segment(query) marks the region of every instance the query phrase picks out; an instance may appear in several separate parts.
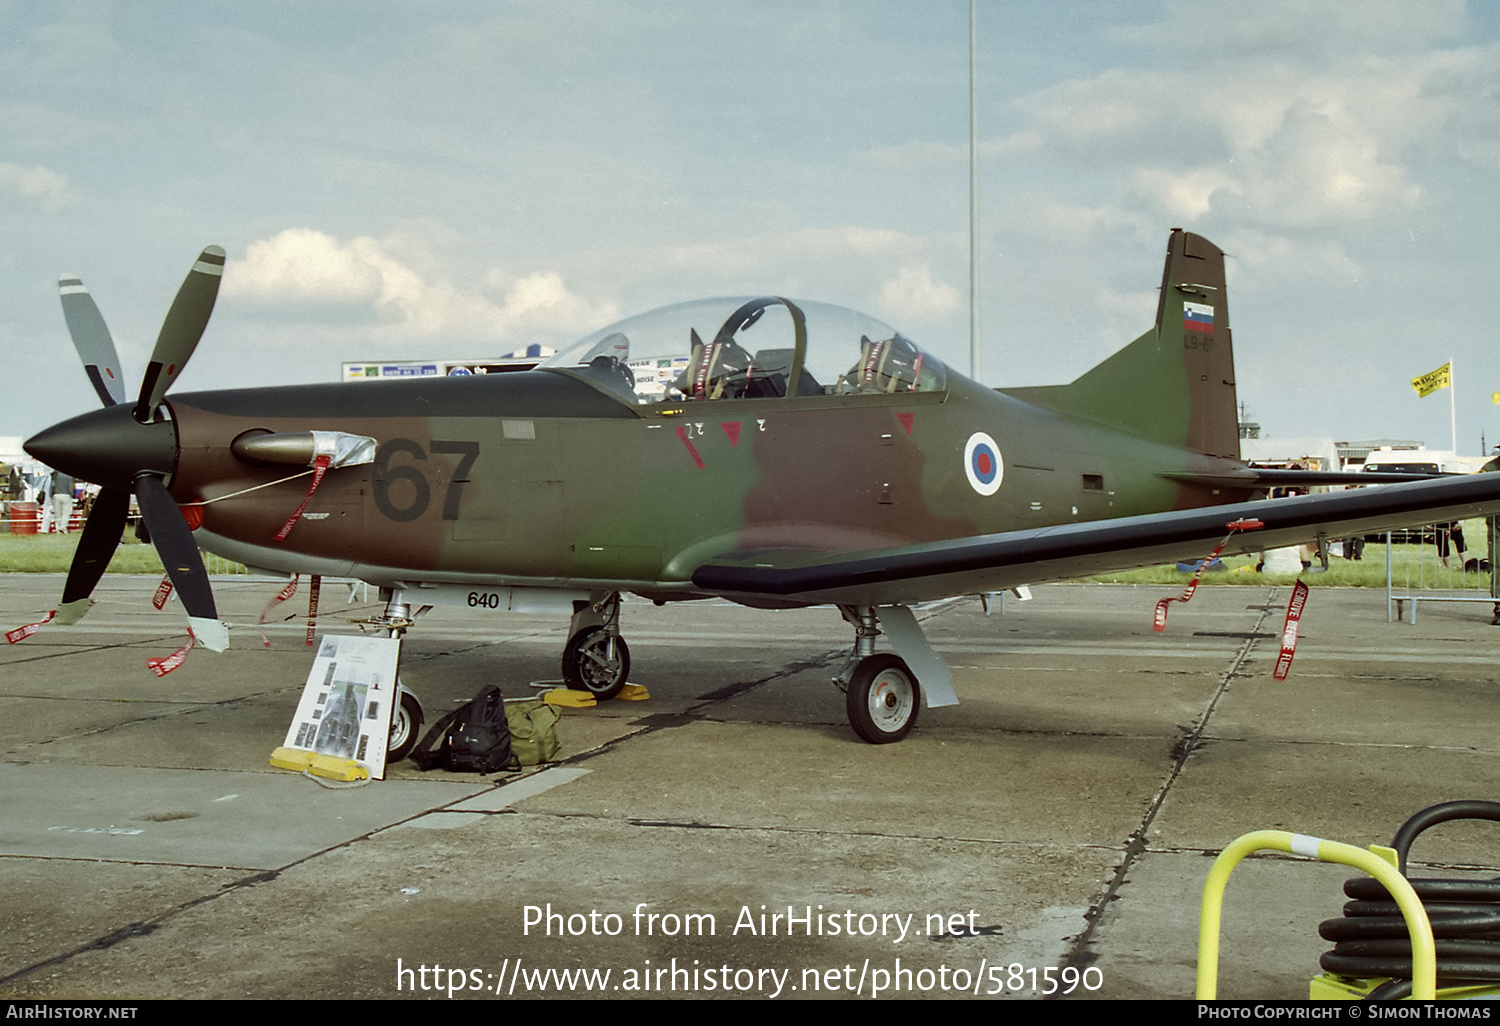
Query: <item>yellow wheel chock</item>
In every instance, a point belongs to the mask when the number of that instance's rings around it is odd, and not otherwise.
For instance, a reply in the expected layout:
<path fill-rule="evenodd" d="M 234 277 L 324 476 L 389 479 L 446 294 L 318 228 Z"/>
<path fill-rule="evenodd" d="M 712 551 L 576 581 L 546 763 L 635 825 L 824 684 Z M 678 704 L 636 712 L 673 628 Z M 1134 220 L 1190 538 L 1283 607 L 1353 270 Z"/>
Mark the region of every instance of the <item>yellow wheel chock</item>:
<path fill-rule="evenodd" d="M 575 708 L 592 708 L 598 704 L 595 696 L 588 692 L 566 688 L 554 688 L 541 694 L 542 700 L 552 705 Z M 650 698 L 649 692 L 645 687 L 627 683 L 622 688 L 616 698 L 623 701 L 644 701 Z"/>

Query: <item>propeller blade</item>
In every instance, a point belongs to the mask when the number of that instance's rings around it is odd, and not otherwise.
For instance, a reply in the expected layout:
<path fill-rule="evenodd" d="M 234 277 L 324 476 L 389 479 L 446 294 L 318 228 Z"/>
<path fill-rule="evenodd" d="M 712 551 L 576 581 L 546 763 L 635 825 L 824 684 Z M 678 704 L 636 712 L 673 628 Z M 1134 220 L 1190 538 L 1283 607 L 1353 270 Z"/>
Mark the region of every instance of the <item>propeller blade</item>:
<path fill-rule="evenodd" d="M 176 380 L 198 344 L 214 307 L 224 267 L 225 252 L 220 246 L 210 246 L 203 251 L 184 281 L 165 319 L 142 382 L 140 394 L 133 415 L 140 424 L 149 422 L 171 384 Z M 154 532 L 154 524 L 148 524 Z"/>
<path fill-rule="evenodd" d="M 192 533 L 161 478 L 147 474 L 136 479 L 135 486 L 138 503 L 155 547 L 190 620 L 195 636 L 212 651 L 223 651 L 228 645 L 227 627 L 219 620 L 207 572 Z"/>
<path fill-rule="evenodd" d="M 88 517 L 67 577 L 57 617 L 59 624 L 76 623 L 88 610 L 92 591 L 101 578 L 121 540 L 128 513 L 129 493 L 107 488 L 101 491 Z"/>
<path fill-rule="evenodd" d="M 62 275 L 58 281 L 62 307 L 70 335 L 91 383 L 105 406 L 124 403 L 125 395 L 119 358 L 111 336 L 94 300 L 79 278 L 72 275 Z"/>

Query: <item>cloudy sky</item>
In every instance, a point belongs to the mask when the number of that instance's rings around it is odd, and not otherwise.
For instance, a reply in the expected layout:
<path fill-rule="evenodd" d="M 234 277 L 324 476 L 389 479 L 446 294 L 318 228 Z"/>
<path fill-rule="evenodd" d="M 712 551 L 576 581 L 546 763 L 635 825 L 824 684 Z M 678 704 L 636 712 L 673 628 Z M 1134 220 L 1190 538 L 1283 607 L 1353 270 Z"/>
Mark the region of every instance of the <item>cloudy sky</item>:
<path fill-rule="evenodd" d="M 880 316 L 966 369 L 968 324 L 968 5 L 966 0 L 503 0 L 335 3 L 0 0 L 0 434 L 25 434 L 96 404 L 69 345 L 55 290 L 60 272 L 80 274 L 110 321 L 129 377 L 137 380 L 177 285 L 204 244 L 223 244 L 230 258 L 216 316 L 180 387 L 190 389 L 337 379 L 340 360 L 493 356 L 535 341 L 558 345 L 616 318 L 696 296 L 776 293 L 840 303 Z M 1226 249 L 1241 401 L 1268 434 L 1419 438 L 1447 447 L 1447 392 L 1418 400 L 1408 379 L 1455 360 L 1461 451 L 1500 441 L 1497 239 L 1500 219 L 1500 0 L 1161 0 L 1136 2 L 979 2 L 983 381 L 994 386 L 1069 381 L 1150 325 L 1168 229 L 1199 231 Z"/>

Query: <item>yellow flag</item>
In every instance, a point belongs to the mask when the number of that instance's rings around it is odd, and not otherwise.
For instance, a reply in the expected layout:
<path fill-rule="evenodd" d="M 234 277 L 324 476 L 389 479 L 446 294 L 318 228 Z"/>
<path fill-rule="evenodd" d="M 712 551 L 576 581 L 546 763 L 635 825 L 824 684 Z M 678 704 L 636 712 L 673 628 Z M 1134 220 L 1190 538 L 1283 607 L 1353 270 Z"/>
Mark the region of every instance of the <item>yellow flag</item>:
<path fill-rule="evenodd" d="M 1417 391 L 1419 397 L 1424 397 L 1438 390 L 1451 387 L 1451 362 L 1427 374 L 1411 380 L 1412 387 Z"/>
<path fill-rule="evenodd" d="M 1492 404 L 1500 404 L 1500 391 L 1496 391 L 1498 392 L 1492 393 Z"/>

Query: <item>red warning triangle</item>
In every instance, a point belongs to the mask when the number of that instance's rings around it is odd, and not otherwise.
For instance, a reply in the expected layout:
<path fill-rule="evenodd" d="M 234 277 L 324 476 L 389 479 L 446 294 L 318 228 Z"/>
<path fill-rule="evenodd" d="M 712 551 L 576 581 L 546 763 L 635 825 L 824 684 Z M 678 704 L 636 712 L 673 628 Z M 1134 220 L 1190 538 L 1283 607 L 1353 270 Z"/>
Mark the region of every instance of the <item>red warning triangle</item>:
<path fill-rule="evenodd" d="M 721 422 L 720 426 L 731 443 L 732 447 L 737 447 L 741 429 L 741 422 Z"/>
<path fill-rule="evenodd" d="M 896 416 L 903 426 L 907 434 L 911 435 L 914 419 L 914 413 L 910 412 L 898 412 Z"/>

